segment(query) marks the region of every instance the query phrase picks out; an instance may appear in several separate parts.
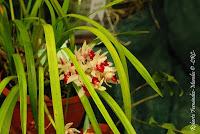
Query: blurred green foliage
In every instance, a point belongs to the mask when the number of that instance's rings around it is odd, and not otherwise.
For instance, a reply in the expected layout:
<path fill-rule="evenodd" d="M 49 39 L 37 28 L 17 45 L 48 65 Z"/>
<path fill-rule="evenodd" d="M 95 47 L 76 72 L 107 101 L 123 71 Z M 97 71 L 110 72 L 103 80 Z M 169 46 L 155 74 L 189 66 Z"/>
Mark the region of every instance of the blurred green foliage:
<path fill-rule="evenodd" d="M 117 28 L 119 32 L 139 30 L 149 31 L 149 33 L 131 36 L 125 35 L 120 35 L 120 39 L 124 42 L 132 41 L 127 47 L 144 65 L 153 75 L 156 72 L 165 72 L 174 76 L 178 83 L 176 84 L 169 82 L 162 82 L 158 84 L 164 94 L 163 98 L 158 97 L 155 99 L 147 102 L 135 108 L 133 113 L 135 118 L 140 120 L 147 121 L 153 116 L 157 122 L 163 123 L 170 122 L 179 130 L 185 126 L 189 125 L 191 120 L 191 112 L 190 114 L 191 102 L 190 90 L 189 88 L 191 79 L 190 72 L 190 51 L 195 50 L 196 54 L 198 55 L 200 48 L 200 38 L 199 40 L 200 30 L 199 24 L 200 16 L 200 2 L 197 0 L 192 1 L 184 0 L 179 0 L 175 1 L 171 0 L 166 1 L 162 0 L 154 0 L 150 3 L 146 3 L 143 9 L 129 16 L 118 24 Z M 142 123 L 135 120 L 136 127 L 139 134 L 147 133 L 158 134 L 167 133 L 167 130 L 142 124 Z M 129 67 L 131 87 L 133 90 L 144 82 L 134 68 Z M 199 82 L 198 84 L 199 78 L 197 75 L 196 80 L 196 123 L 200 125 L 200 115 Z M 133 103 L 145 97 L 153 94 L 149 87 L 145 87 L 134 95 L 133 96 Z M 195 73 L 199 75 L 199 61 L 197 55 L 195 64 L 196 68 Z M 150 12 L 149 4 L 151 4 L 153 8 L 154 18 Z M 159 21 L 160 28 L 157 27 L 155 23 L 155 18 Z"/>

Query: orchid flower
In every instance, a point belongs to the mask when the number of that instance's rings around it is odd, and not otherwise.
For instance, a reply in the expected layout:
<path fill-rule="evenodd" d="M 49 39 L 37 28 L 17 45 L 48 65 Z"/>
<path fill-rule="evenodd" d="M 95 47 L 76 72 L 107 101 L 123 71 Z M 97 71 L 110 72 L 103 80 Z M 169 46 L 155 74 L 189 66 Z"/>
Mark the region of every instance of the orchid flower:
<path fill-rule="evenodd" d="M 81 132 L 75 128 L 69 128 L 73 125 L 72 121 L 71 123 L 67 123 L 65 126 L 65 134 L 76 134 Z"/>
<path fill-rule="evenodd" d="M 74 53 L 81 67 L 85 73 L 88 77 L 88 78 L 93 85 L 95 89 L 100 90 L 106 90 L 106 87 L 102 86 L 103 82 L 104 83 L 108 86 L 112 86 L 109 84 L 115 84 L 119 83 L 119 79 L 118 81 L 116 74 L 116 70 L 114 66 L 113 68 L 113 63 L 108 61 L 107 54 L 107 52 L 102 53 L 101 49 L 95 52 L 92 47 L 86 44 L 86 42 L 84 42 L 83 46 L 77 50 L 77 48 L 76 47 Z M 87 90 L 78 73 L 75 67 L 69 58 L 67 58 L 64 56 L 59 56 L 58 59 L 59 65 L 58 65 L 60 73 L 60 80 L 63 80 L 65 84 L 70 84 L 68 83 L 74 82 L 77 86 L 82 87 L 83 90 Z"/>

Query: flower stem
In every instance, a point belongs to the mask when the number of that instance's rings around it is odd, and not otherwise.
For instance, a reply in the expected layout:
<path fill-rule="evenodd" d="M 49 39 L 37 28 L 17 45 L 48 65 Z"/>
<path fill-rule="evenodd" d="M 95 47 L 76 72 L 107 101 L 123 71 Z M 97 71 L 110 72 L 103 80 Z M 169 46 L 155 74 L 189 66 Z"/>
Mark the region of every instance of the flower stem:
<path fill-rule="evenodd" d="M 139 105 L 149 100 L 153 99 L 157 97 L 159 97 L 159 95 L 157 94 L 153 94 L 155 95 L 149 96 L 136 102 L 132 104 L 132 108 L 137 106 L 138 105 Z"/>

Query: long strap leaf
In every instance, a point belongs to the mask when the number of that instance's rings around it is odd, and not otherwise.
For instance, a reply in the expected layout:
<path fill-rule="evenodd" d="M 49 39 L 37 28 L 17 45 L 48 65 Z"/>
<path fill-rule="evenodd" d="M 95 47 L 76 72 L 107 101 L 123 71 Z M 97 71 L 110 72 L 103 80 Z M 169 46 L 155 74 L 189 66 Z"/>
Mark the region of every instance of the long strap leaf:
<path fill-rule="evenodd" d="M 51 21 L 52 25 L 54 25 L 56 20 L 55 13 L 55 12 L 50 2 L 48 1 L 50 0 L 44 0 L 49 10 L 51 17 Z"/>
<path fill-rule="evenodd" d="M 27 13 L 29 13 L 32 6 L 32 0 L 29 0 L 27 6 Z"/>
<path fill-rule="evenodd" d="M 31 17 L 35 17 L 37 14 L 38 10 L 40 7 L 43 1 L 44 0 L 36 0 L 30 14 Z"/>
<path fill-rule="evenodd" d="M 9 82 L 15 78 L 17 77 L 15 76 L 9 76 L 5 78 L 0 82 L 0 96 L 3 90 Z"/>
<path fill-rule="evenodd" d="M 66 13 L 67 13 L 67 12 L 69 8 L 70 0 L 64 0 L 62 7 L 63 12 Z"/>
<path fill-rule="evenodd" d="M 57 0 L 50 0 L 51 3 L 56 11 L 59 17 L 60 16 L 64 16 L 65 15 L 64 11 Z"/>
<path fill-rule="evenodd" d="M 54 115 L 56 126 L 56 132 L 59 134 L 64 134 L 64 121 L 62 105 L 61 92 L 59 76 L 58 69 L 57 57 L 56 52 L 56 48 L 54 34 L 52 26 L 48 24 L 44 24 L 43 26 L 45 34 L 46 45 L 47 49 L 47 53 L 49 69 L 50 81 L 52 97 L 53 105 Z"/>
<path fill-rule="evenodd" d="M 96 134 L 101 134 L 101 129 L 100 131 L 99 125 L 96 119 L 94 112 L 88 99 L 83 90 L 83 88 L 82 90 L 79 86 L 78 88 L 74 83 L 73 86 L 74 86 L 77 93 L 80 99 L 82 104 L 83 104 L 83 106 L 85 109 L 87 115 L 89 119 L 90 120 Z"/>
<path fill-rule="evenodd" d="M 23 65 L 22 61 L 19 54 L 13 54 L 13 57 L 17 73 L 19 86 L 20 96 L 20 115 L 21 123 L 22 133 L 25 134 L 26 134 L 27 117 L 27 87 L 26 76 Z"/>
<path fill-rule="evenodd" d="M 123 111 L 122 111 L 120 107 L 112 97 L 105 91 L 100 91 L 98 92 L 108 104 L 112 109 L 120 120 L 124 126 L 128 134 L 136 134 L 136 132 L 130 122 L 127 118 Z"/>
<path fill-rule="evenodd" d="M 44 71 L 43 67 L 39 67 L 39 99 L 38 103 L 39 101 L 38 106 L 38 133 L 41 134 L 45 134 L 44 123 L 45 125 L 44 118 Z"/>
<path fill-rule="evenodd" d="M 145 68 L 142 64 L 129 50 L 123 46 L 122 45 L 123 51 L 124 49 L 125 54 L 128 59 L 140 74 L 153 89 L 161 96 L 163 96 L 161 92 L 157 86 L 153 79 Z"/>
<path fill-rule="evenodd" d="M 12 74 L 13 73 L 13 69 L 14 67 L 12 57 L 13 52 L 14 54 L 14 47 L 12 43 L 12 39 L 11 34 L 12 36 L 11 32 L 11 29 L 8 19 L 6 8 L 2 5 L 0 3 L 0 36 L 3 47 L 7 54 L 9 65 L 9 70 Z"/>
<path fill-rule="evenodd" d="M 37 122 L 37 85 L 36 74 L 34 58 L 32 45 L 31 42 L 28 32 L 26 29 L 26 28 L 22 21 L 18 20 L 16 20 L 14 21 L 19 31 L 19 43 L 24 47 L 26 63 L 27 65 L 27 69 L 28 83 L 28 87 L 30 99 L 31 105 L 32 110 L 35 121 Z"/>
<path fill-rule="evenodd" d="M 89 92 L 96 105 L 100 111 L 106 121 L 112 130 L 115 134 L 119 134 L 119 132 L 113 121 L 110 116 L 100 99 L 91 83 L 90 82 L 88 78 L 85 74 L 83 70 L 82 71 L 81 67 L 76 59 L 76 58 L 73 54 L 70 49 L 66 48 L 63 48 L 63 49 L 72 61 L 76 68 L 82 80 Z"/>
<path fill-rule="evenodd" d="M 22 9 L 22 12 L 24 16 L 27 16 L 27 11 L 25 5 L 24 0 L 19 0 L 19 4 L 21 9 Z"/>
<path fill-rule="evenodd" d="M 1 107 L 0 108 L 0 133 L 3 134 L 8 134 L 10 129 L 10 127 L 12 116 L 13 111 L 19 95 L 19 90 L 18 86 L 14 86 L 11 90 L 9 94 L 4 101 Z"/>

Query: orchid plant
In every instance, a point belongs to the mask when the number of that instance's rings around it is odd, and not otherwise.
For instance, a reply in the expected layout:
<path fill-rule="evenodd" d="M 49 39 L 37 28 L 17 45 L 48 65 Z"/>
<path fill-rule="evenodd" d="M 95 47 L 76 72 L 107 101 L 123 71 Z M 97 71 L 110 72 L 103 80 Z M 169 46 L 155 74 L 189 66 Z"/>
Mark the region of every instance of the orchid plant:
<path fill-rule="evenodd" d="M 109 84 L 115 84 L 119 83 L 119 80 L 117 79 L 115 66 L 113 68 L 113 63 L 109 61 L 108 60 L 107 56 L 107 52 L 102 53 L 101 49 L 95 52 L 92 46 L 88 45 L 84 42 L 83 46 L 77 50 L 77 47 L 74 52 L 74 53 L 79 63 L 79 64 L 85 73 L 95 89 L 102 91 L 106 90 L 106 87 L 102 86 L 104 82 L 107 86 L 112 86 Z M 62 56 L 58 57 L 59 61 L 58 66 L 60 73 L 60 80 L 63 80 L 65 84 L 68 84 L 72 82 L 76 84 L 76 86 L 81 87 L 85 91 L 87 91 L 86 87 L 80 77 L 74 65 L 70 59 L 63 54 Z"/>
<path fill-rule="evenodd" d="M 127 58 L 146 81 L 158 94 L 162 96 L 161 92 L 148 72 L 135 56 L 110 32 L 100 24 L 86 16 L 75 14 L 67 14 L 70 0 L 66 0 L 61 4 L 56 0 L 40 0 L 34 1 L 30 0 L 26 2 L 22 0 L 19 3 L 21 8 L 20 13 L 16 16 L 12 0 L 9 0 L 9 4 L 5 1 L 0 1 L 0 44 L 5 52 L 8 60 L 8 75 L 0 83 L 0 95 L 10 81 L 15 81 L 12 88 L 0 108 L 0 133 L 9 134 L 13 111 L 19 96 L 20 99 L 20 114 L 22 133 L 27 134 L 27 95 L 30 95 L 31 106 L 38 130 L 38 134 L 44 134 L 44 113 L 45 109 L 44 92 L 45 74 L 48 74 L 50 81 L 50 87 L 54 113 L 54 119 L 50 120 L 58 134 L 63 134 L 69 132 L 71 125 L 64 126 L 64 121 L 60 81 L 62 81 L 66 84 L 72 83 L 82 103 L 91 124 L 96 134 L 102 134 L 95 115 L 87 96 L 83 92 L 88 91 L 91 97 L 107 123 L 111 129 L 116 134 L 121 134 L 101 100 L 99 96 L 101 96 L 111 108 L 120 120 L 128 134 L 137 134 L 131 122 L 132 117 L 131 104 L 131 98 L 128 73 Z M 98 51 L 94 51 L 93 46 L 84 43 L 82 47 L 78 49 L 75 44 L 75 36 L 74 31 L 81 30 L 90 32 L 96 36 L 98 41 L 104 44 L 113 61 L 113 63 L 107 59 L 107 52 Z M 106 91 L 106 85 L 111 87 L 111 84 L 120 84 L 123 101 L 123 109 L 117 103 Z M 71 45 L 61 49 L 64 53 L 58 58 L 57 51 L 64 42 L 68 37 Z M 48 7 L 50 15 L 46 23 L 45 17 L 43 17 L 40 8 L 44 8 L 43 4 Z M 89 23 L 89 26 L 77 26 L 70 22 L 70 18 Z M 122 1 L 123 0 L 115 0 L 99 10 L 104 9 Z M 37 57 L 39 50 L 46 48 L 41 57 Z M 41 65 L 41 58 L 46 57 L 45 65 Z M 7 14 L 7 10 L 5 5 L 9 5 L 10 15 Z M 21 48 L 23 53 L 18 53 Z M 48 24 L 49 19 L 52 21 Z"/>

